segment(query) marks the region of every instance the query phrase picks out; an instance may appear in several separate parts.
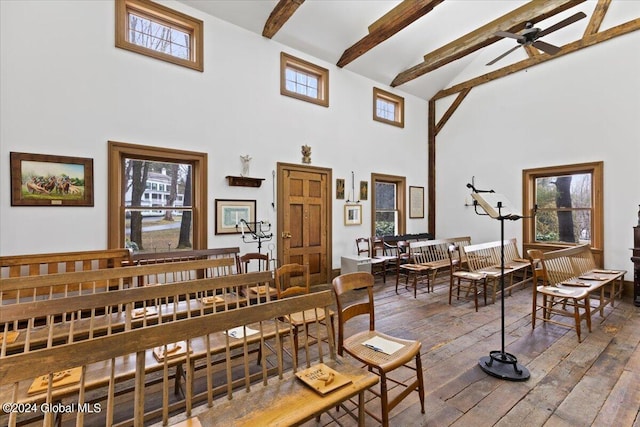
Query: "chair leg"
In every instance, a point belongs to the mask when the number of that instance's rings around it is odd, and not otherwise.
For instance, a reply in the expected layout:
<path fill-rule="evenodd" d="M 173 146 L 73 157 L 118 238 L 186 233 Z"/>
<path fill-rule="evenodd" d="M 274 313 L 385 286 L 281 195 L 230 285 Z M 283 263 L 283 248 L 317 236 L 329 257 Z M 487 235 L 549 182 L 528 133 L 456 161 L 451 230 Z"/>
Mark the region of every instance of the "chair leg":
<path fill-rule="evenodd" d="M 418 377 L 418 392 L 421 405 L 421 413 L 424 414 L 425 412 L 424 404 L 425 398 L 424 382 L 421 361 L 420 352 L 418 352 L 416 356 L 416 373 Z"/>
<path fill-rule="evenodd" d="M 382 427 L 389 427 L 389 419 L 388 396 L 388 391 L 387 386 L 386 375 L 383 371 L 380 374 L 380 383 L 381 391 L 380 396 L 381 400 L 382 420 Z"/>

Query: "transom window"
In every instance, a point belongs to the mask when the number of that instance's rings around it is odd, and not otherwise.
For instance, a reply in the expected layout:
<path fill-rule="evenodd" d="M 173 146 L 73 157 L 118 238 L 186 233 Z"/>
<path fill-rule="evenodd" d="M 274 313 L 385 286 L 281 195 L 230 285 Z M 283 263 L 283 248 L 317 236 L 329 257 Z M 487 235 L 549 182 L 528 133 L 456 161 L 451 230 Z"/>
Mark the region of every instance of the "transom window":
<path fill-rule="evenodd" d="M 327 107 L 329 106 L 328 85 L 328 70 L 282 52 L 281 57 L 281 94 L 310 102 Z"/>
<path fill-rule="evenodd" d="M 404 98 L 378 88 L 373 87 L 373 119 L 377 121 L 400 127 L 404 127 Z"/>
<path fill-rule="evenodd" d="M 523 170 L 523 180 L 526 190 L 523 199 L 525 212 L 535 215 L 535 219 L 523 222 L 523 232 L 524 242 L 533 245 L 563 245 L 590 244 L 592 248 L 602 249 L 603 239 L 603 226 L 602 215 L 603 209 L 602 184 L 603 162 L 590 163 Z"/>
<path fill-rule="evenodd" d="M 148 0 L 116 0 L 116 46 L 125 49 L 166 61 L 203 71 L 203 23 L 199 20 Z"/>

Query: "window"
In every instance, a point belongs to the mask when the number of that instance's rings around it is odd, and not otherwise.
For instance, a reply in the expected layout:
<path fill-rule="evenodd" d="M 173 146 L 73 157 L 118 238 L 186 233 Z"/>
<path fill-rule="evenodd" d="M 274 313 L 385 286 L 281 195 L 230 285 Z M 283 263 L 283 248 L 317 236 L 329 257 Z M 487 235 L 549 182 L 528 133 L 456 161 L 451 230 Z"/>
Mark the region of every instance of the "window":
<path fill-rule="evenodd" d="M 534 219 L 523 222 L 523 234 L 524 242 L 530 244 L 529 247 L 551 245 L 565 246 L 588 243 L 592 248 L 603 249 L 603 224 L 602 217 L 603 207 L 602 186 L 603 162 L 590 163 L 523 170 L 523 182 L 526 187 L 522 205 L 526 212 L 535 213 Z"/>
<path fill-rule="evenodd" d="M 373 120 L 374 120 L 404 128 L 404 98 L 374 87 L 373 90 Z"/>
<path fill-rule="evenodd" d="M 373 189 L 372 198 L 372 235 L 379 236 L 397 235 L 405 233 L 405 178 L 396 176 L 376 174 L 372 174 L 371 179 Z"/>
<path fill-rule="evenodd" d="M 116 37 L 115 46 L 196 70 L 203 71 L 203 21 L 194 18 L 148 0 L 116 0 Z"/>
<path fill-rule="evenodd" d="M 128 144 L 109 141 L 109 248 L 128 247 L 140 253 L 207 248 L 207 231 L 206 174 L 207 154 Z M 167 187 L 168 194 L 160 194 L 152 191 L 153 186 L 163 185 Z"/>
<path fill-rule="evenodd" d="M 328 70 L 282 52 L 281 55 L 281 94 L 310 102 L 327 107 L 329 104 L 328 77 Z"/>

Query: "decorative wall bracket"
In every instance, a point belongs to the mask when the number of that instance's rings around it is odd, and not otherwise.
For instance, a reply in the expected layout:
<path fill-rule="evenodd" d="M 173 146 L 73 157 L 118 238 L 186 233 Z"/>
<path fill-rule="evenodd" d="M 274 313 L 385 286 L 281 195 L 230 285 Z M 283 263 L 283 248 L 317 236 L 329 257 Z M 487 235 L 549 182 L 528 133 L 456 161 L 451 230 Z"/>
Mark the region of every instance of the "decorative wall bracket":
<path fill-rule="evenodd" d="M 229 186 L 233 186 L 256 187 L 260 187 L 262 183 L 265 179 L 263 178 L 255 178 L 240 176 L 226 176 Z"/>

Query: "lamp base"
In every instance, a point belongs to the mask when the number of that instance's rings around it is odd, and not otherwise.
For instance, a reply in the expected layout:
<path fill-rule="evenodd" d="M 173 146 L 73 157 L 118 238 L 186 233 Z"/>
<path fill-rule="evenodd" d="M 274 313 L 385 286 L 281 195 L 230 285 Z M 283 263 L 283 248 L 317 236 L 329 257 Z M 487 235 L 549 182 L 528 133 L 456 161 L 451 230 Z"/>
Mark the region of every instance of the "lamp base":
<path fill-rule="evenodd" d="M 530 377 L 530 373 L 525 367 L 517 363 L 517 358 L 512 354 L 500 351 L 492 351 L 489 356 L 481 357 L 479 361 L 479 365 L 484 372 L 490 375 L 501 379 L 513 381 L 527 381 Z"/>

